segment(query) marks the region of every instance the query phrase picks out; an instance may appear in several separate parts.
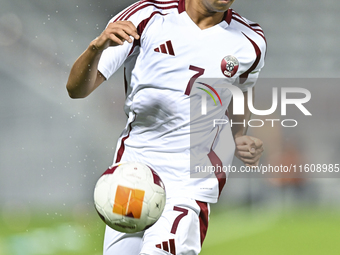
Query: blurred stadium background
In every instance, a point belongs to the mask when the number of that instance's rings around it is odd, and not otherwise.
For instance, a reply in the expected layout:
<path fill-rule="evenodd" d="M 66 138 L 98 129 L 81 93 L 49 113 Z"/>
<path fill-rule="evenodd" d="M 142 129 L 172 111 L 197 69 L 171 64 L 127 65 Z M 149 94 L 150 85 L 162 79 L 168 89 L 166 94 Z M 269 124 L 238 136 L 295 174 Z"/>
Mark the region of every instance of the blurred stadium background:
<path fill-rule="evenodd" d="M 103 224 L 96 215 L 92 203 L 93 187 L 100 174 L 111 164 L 116 141 L 125 123 L 125 118 L 122 107 L 124 101 L 123 80 L 121 70 L 88 98 L 81 100 L 72 100 L 68 97 L 65 86 L 71 65 L 92 39 L 100 34 L 110 17 L 134 1 L 74 0 L 69 1 L 25 0 L 1 0 L 0 19 L 0 120 L 0 255 L 79 254 L 100 255 L 102 247 Z M 240 14 L 261 24 L 266 34 L 268 45 L 266 65 L 261 74 L 261 78 L 315 78 L 320 86 L 313 86 L 311 109 L 313 116 L 294 129 L 277 128 L 261 131 L 250 129 L 250 133 L 261 137 L 266 143 L 266 151 L 262 163 L 339 163 L 340 137 L 338 129 L 340 125 L 338 98 L 339 94 L 340 38 L 339 19 L 340 3 L 334 0 L 252 1 L 237 0 L 232 7 Z M 208 236 L 202 254 L 339 254 L 340 220 L 340 180 L 336 178 L 275 179 L 261 178 L 234 178 L 230 177 L 218 206 L 214 204 Z M 262 91 L 256 96 L 261 100 Z"/>

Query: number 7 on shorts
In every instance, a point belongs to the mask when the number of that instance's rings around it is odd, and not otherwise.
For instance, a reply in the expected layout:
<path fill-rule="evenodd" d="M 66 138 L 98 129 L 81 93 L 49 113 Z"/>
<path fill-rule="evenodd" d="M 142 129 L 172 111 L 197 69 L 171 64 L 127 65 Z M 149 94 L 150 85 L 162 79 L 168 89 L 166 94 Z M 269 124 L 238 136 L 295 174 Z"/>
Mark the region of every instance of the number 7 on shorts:
<path fill-rule="evenodd" d="M 179 223 L 182 218 L 188 214 L 188 210 L 187 209 L 175 206 L 174 206 L 173 210 L 181 212 L 175 219 L 172 226 L 170 233 L 175 234 L 176 234 L 177 228 Z"/>

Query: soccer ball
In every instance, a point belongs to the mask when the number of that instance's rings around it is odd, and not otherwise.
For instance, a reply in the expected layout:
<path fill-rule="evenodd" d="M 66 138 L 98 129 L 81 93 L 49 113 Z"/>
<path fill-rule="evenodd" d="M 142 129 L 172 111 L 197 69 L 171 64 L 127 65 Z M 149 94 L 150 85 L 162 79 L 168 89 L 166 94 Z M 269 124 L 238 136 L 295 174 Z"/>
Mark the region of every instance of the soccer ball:
<path fill-rule="evenodd" d="M 101 219 L 110 227 L 118 231 L 126 233 L 135 233 L 146 229 L 153 225 L 158 220 L 162 213 L 165 205 L 166 196 L 164 184 L 156 172 L 144 164 L 137 162 L 126 162 L 112 167 L 105 171 L 96 184 L 94 192 L 94 201 L 95 207 Z"/>

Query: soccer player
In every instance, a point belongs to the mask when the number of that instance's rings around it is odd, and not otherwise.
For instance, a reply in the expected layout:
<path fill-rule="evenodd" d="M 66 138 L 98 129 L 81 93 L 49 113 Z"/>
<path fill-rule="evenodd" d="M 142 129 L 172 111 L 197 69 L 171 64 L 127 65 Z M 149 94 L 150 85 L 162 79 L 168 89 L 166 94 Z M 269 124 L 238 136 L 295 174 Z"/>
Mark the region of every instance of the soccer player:
<path fill-rule="evenodd" d="M 247 99 L 247 89 L 253 87 L 263 65 L 266 48 L 266 44 L 263 32 L 259 25 L 244 18 L 229 8 L 234 0 L 142 0 L 130 6 L 111 19 L 102 34 L 92 41 L 87 48 L 75 62 L 71 70 L 67 84 L 67 89 L 71 98 L 83 98 L 87 96 L 112 75 L 120 66 L 124 65 L 126 99 L 124 109 L 128 118 L 126 126 L 117 143 L 114 163 L 129 161 L 137 161 L 147 164 L 159 174 L 165 184 L 167 195 L 167 202 L 161 218 L 150 228 L 142 232 L 134 234 L 119 233 L 107 227 L 104 242 L 104 255 L 121 254 L 127 255 L 148 254 L 199 254 L 207 231 L 209 211 L 209 203 L 216 203 L 226 180 L 226 174 L 221 172 L 210 173 L 209 178 L 190 178 L 190 158 L 194 157 L 204 164 L 217 166 L 231 165 L 234 154 L 247 165 L 256 165 L 263 151 L 262 140 L 245 135 L 246 129 L 245 125 L 231 125 L 227 120 L 225 125 L 198 125 L 200 139 L 191 141 L 190 136 L 193 131 L 193 120 L 190 114 L 190 99 L 195 97 L 193 90 L 195 82 L 202 78 L 213 78 L 233 85 L 240 89 Z M 220 94 L 224 107 L 214 108 L 214 114 L 220 119 L 231 120 L 235 123 L 248 122 L 250 115 L 246 102 L 244 115 L 233 115 L 231 94 Z"/>

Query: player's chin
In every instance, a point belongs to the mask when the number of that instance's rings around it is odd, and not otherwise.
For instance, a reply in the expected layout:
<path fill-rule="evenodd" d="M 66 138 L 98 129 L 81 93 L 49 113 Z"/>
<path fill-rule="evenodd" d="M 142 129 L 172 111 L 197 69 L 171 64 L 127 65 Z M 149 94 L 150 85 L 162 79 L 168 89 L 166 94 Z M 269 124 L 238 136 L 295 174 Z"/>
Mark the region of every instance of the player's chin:
<path fill-rule="evenodd" d="M 217 8 L 219 12 L 223 12 L 222 11 L 224 12 L 228 10 L 231 5 L 234 1 L 235 0 L 218 0 L 215 4 L 216 10 Z"/>
<path fill-rule="evenodd" d="M 234 1 L 235 0 L 217 0 L 217 3 L 220 5 L 230 6 Z"/>

